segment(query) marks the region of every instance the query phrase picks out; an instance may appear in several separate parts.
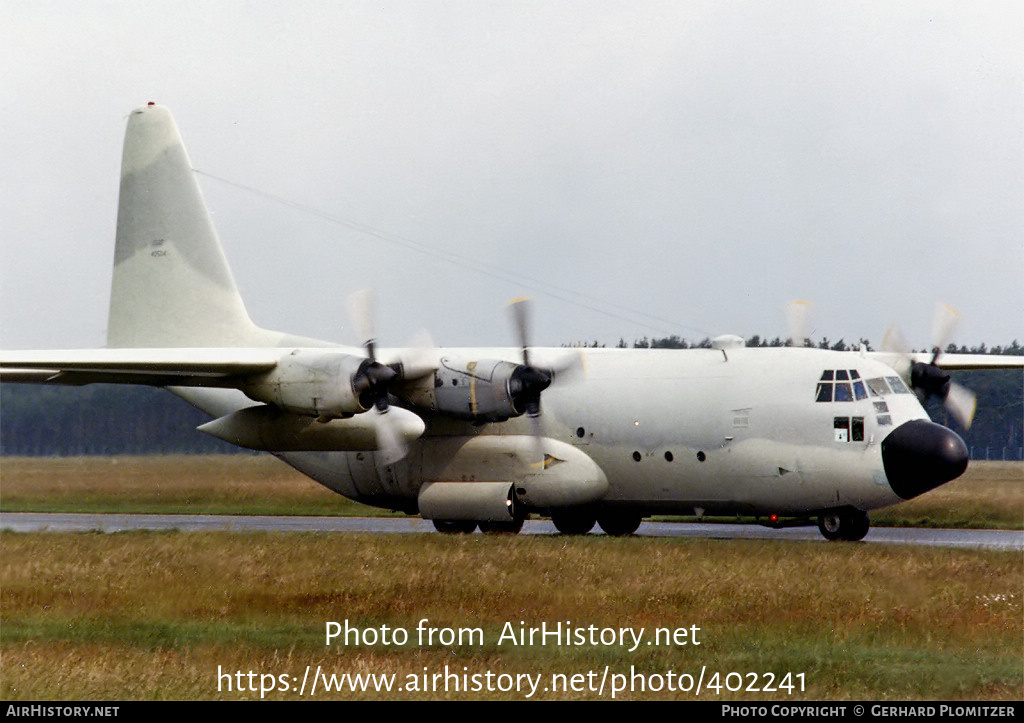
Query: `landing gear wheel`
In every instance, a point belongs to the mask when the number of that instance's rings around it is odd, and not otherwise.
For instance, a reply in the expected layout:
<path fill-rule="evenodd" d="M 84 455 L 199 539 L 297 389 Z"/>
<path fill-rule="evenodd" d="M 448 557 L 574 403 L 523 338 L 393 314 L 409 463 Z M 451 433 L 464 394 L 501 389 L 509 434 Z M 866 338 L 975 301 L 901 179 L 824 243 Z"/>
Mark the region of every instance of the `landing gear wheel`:
<path fill-rule="evenodd" d="M 638 514 L 628 513 L 611 513 L 597 517 L 597 522 L 601 528 L 606 534 L 614 536 L 622 536 L 631 535 L 636 532 L 642 520 L 642 516 Z"/>
<path fill-rule="evenodd" d="M 434 519 L 432 521 L 436 530 L 442 533 L 449 534 L 468 534 L 473 532 L 476 528 L 476 522 L 464 520 L 446 520 Z"/>
<path fill-rule="evenodd" d="M 870 524 L 867 514 L 859 510 L 843 510 L 827 513 L 819 517 L 818 527 L 822 535 L 830 541 L 842 540 L 847 541 L 857 541 L 863 539 L 869 530 Z"/>
<path fill-rule="evenodd" d="M 479 523 L 480 531 L 486 534 L 518 534 L 523 526 L 523 519 L 515 519 L 507 522 L 500 522 L 484 521 Z"/>
<path fill-rule="evenodd" d="M 567 535 L 583 535 L 588 533 L 596 523 L 596 516 L 591 510 L 584 508 L 563 508 L 551 510 L 551 520 L 560 533 Z"/>

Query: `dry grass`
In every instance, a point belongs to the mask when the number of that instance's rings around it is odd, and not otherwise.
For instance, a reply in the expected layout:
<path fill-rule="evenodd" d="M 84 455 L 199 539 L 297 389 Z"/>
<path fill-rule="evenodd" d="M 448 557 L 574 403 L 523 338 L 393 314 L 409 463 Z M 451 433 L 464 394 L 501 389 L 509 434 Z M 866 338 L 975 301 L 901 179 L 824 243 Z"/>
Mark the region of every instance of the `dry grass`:
<path fill-rule="evenodd" d="M 253 698 L 259 695 L 217 689 L 217 668 L 302 677 L 306 664 L 329 671 L 416 674 L 454 669 L 481 672 L 578 673 L 610 666 L 612 672 L 714 671 L 805 673 L 807 690 L 793 699 L 885 698 L 1014 699 L 1021 697 L 1022 577 L 1019 554 L 873 546 L 597 538 L 449 536 L 155 534 L 14 535 L 2 534 L 0 613 L 3 617 L 4 698 Z M 702 645 L 645 647 L 633 654 L 623 647 L 498 646 L 501 625 L 565 621 L 585 625 L 641 628 L 699 626 Z M 482 628 L 483 645 L 324 647 L 324 621 L 347 619 L 363 627 L 401 627 L 412 632 L 422 617 L 437 626 Z M 595 693 L 548 694 L 544 697 L 592 698 Z M 631 697 L 689 698 L 664 692 Z M 404 694 L 411 698 L 444 698 L 444 694 Z M 789 698 L 760 692 L 749 698 Z"/>
<path fill-rule="evenodd" d="M 194 455 L 46 458 L 0 457 L 0 506 L 6 511 L 162 512 L 269 514 L 368 514 L 370 508 L 352 502 L 328 490 L 270 455 Z"/>
<path fill-rule="evenodd" d="M 228 690 L 217 670 L 265 675 L 302 677 L 307 665 L 332 673 L 391 673 L 403 677 L 445 672 L 559 674 L 638 671 L 651 674 L 713 672 L 805 674 L 806 689 L 799 694 L 722 692 L 702 699 L 959 699 L 1018 700 L 1023 696 L 1024 574 L 1020 554 L 868 545 L 700 540 L 412 535 L 170 533 L 0 534 L 0 652 L 3 656 L 0 695 L 3 700 L 254 699 L 259 692 Z M 215 511 L 317 514 L 365 512 L 266 455 L 225 457 L 4 459 L 0 462 L 0 496 L 4 509 Z M 1007 518 L 1020 528 L 1023 508 L 1020 464 L 975 463 L 963 479 L 883 514 L 935 524 L 943 520 Z M 647 646 L 633 653 L 622 647 L 498 646 L 502 624 L 565 622 L 612 627 L 701 627 L 702 646 Z M 324 646 L 324 622 L 347 619 L 364 628 L 388 626 L 413 630 L 422 617 L 439 626 L 481 628 L 485 643 L 450 647 Z M 320 693 L 317 698 L 524 698 L 523 693 L 404 693 Z M 605 698 L 591 691 L 548 692 L 536 698 Z M 618 697 L 671 699 L 694 696 L 662 690 Z M 274 691 L 266 698 L 294 698 L 298 693 Z"/>

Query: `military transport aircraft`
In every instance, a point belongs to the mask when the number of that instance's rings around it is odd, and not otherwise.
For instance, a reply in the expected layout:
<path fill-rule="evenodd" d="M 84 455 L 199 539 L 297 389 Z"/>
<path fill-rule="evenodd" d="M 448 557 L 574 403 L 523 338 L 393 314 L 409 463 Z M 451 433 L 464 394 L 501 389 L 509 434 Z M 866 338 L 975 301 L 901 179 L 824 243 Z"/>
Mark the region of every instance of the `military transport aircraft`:
<path fill-rule="evenodd" d="M 562 534 L 584 534 L 597 523 L 609 535 L 631 534 L 649 514 L 746 515 L 773 526 L 817 523 L 826 539 L 860 540 L 868 531 L 867 511 L 909 499 L 962 475 L 969 461 L 964 443 L 953 431 L 929 421 L 917 395 L 938 394 L 967 422 L 974 406 L 970 395 L 949 384 L 947 369 L 1022 366 L 1022 358 L 856 351 L 840 352 L 801 347 L 746 348 L 741 337 L 719 336 L 707 350 L 531 349 L 526 303 L 511 305 L 519 347 L 376 349 L 367 296 L 355 295 L 352 303 L 364 346 L 342 346 L 265 330 L 251 322 L 231 274 L 175 123 L 167 109 L 152 103 L 130 114 L 124 145 L 107 349 L 0 353 L 0 380 L 51 384 L 126 383 L 165 387 L 214 417 L 199 430 L 240 446 L 270 452 L 331 490 L 363 503 L 421 515 L 445 532 L 518 531 L 526 515 L 548 515 Z"/>

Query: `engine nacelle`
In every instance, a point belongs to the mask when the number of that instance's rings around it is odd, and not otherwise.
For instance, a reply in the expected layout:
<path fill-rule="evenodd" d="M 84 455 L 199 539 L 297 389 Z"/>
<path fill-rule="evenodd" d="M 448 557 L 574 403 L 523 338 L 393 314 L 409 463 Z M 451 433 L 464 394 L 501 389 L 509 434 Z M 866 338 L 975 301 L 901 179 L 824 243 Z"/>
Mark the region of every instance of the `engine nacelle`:
<path fill-rule="evenodd" d="M 199 426 L 199 430 L 235 445 L 258 450 L 276 452 L 311 451 L 371 451 L 380 449 L 381 426 L 387 423 L 390 427 L 390 434 L 397 437 L 406 446 L 420 438 L 426 429 L 423 420 L 410 411 L 396 407 L 389 409 L 386 423 L 380 414 L 362 414 L 342 419 L 316 420 L 310 416 L 284 411 L 268 405 L 259 405 L 239 410 Z"/>
<path fill-rule="evenodd" d="M 469 360 L 444 357 L 433 374 L 425 377 L 417 383 L 404 388 L 401 397 L 416 406 L 459 418 L 484 422 L 499 422 L 525 413 L 525 405 L 517 392 L 522 386 L 518 379 L 528 368 L 508 361 L 491 359 Z"/>
<path fill-rule="evenodd" d="M 356 383 L 357 379 L 366 378 L 366 371 L 373 363 L 367 358 L 333 351 L 296 349 L 282 358 L 272 371 L 248 379 L 240 388 L 250 398 L 294 413 L 322 418 L 339 418 L 363 412 L 372 406 L 372 399 L 361 398 Z"/>

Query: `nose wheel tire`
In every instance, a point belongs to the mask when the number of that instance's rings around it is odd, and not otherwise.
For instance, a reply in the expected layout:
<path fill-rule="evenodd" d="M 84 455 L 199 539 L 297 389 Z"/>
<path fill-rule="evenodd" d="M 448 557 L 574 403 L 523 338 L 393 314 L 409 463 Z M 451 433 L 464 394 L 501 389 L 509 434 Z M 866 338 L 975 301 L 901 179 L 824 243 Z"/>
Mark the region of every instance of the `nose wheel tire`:
<path fill-rule="evenodd" d="M 841 510 L 827 513 L 819 517 L 818 526 L 821 533 L 825 538 L 831 541 L 857 541 L 863 539 L 867 533 L 870 526 L 867 514 L 859 510 L 849 509 L 851 510 Z"/>

